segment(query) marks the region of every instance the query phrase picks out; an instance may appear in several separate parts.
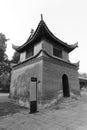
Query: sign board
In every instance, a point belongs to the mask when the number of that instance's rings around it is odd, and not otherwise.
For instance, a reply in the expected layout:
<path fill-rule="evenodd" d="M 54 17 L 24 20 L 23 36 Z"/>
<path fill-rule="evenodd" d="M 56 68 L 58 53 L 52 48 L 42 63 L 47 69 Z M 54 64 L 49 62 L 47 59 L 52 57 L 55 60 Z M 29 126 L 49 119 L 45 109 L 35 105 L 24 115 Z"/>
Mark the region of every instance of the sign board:
<path fill-rule="evenodd" d="M 32 82 L 37 82 L 37 78 L 33 77 L 31 79 Z"/>
<path fill-rule="evenodd" d="M 30 101 L 36 101 L 37 99 L 37 78 L 31 78 L 30 89 Z"/>

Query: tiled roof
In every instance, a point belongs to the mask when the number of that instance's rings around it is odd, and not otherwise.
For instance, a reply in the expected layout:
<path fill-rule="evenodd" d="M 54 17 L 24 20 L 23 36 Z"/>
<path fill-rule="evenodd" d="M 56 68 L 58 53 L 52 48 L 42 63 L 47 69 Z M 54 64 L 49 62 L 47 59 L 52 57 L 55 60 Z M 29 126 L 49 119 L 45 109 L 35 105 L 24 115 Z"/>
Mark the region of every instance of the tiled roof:
<path fill-rule="evenodd" d="M 38 25 L 35 32 L 33 33 L 32 37 L 29 36 L 28 40 L 22 45 L 18 47 L 13 46 L 14 49 L 19 52 L 23 51 L 26 46 L 29 45 L 33 44 L 36 42 L 34 41 L 41 40 L 43 38 L 47 38 L 55 42 L 66 49 L 69 53 L 70 52 L 78 46 L 77 43 L 72 45 L 68 45 L 68 44 L 62 41 L 55 36 L 54 35 L 49 29 L 46 24 L 43 20 L 41 20 Z"/>

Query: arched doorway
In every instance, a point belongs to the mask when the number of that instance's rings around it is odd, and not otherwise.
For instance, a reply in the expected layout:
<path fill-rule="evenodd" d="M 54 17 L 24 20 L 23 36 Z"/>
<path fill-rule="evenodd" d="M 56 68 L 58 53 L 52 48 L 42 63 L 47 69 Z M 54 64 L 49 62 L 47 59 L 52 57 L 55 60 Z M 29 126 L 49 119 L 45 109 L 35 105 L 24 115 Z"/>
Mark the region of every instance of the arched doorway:
<path fill-rule="evenodd" d="M 63 90 L 63 96 L 66 97 L 70 97 L 69 87 L 68 78 L 66 74 L 65 73 L 62 77 Z"/>

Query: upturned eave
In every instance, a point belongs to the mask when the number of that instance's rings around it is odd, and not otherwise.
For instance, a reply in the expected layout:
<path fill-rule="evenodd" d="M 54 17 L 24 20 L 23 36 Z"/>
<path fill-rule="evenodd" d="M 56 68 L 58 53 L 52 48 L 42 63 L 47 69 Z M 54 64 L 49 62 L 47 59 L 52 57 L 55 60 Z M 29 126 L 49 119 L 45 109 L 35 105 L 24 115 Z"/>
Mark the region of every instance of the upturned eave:
<path fill-rule="evenodd" d="M 26 49 L 27 46 L 31 46 L 31 45 L 35 44 L 36 41 L 43 39 L 43 38 L 48 39 L 52 41 L 53 41 L 61 46 L 67 50 L 67 52 L 71 52 L 73 50 L 77 47 L 78 47 L 77 43 L 72 45 L 67 44 L 67 43 L 62 41 L 55 36 L 54 35 L 49 29 L 46 24 L 43 20 L 41 20 L 38 25 L 36 29 L 36 30 L 32 36 L 31 38 L 30 35 L 28 39 L 23 45 L 19 46 L 13 46 L 13 47 L 16 51 L 21 52 L 25 49 Z"/>

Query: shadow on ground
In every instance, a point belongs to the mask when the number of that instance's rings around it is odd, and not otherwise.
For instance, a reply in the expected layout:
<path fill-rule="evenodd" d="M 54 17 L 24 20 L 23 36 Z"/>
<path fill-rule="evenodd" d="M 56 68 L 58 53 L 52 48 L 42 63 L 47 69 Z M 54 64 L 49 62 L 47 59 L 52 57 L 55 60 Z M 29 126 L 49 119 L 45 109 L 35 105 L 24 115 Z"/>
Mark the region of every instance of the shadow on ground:
<path fill-rule="evenodd" d="M 14 114 L 20 112 L 24 110 L 28 110 L 26 108 L 22 107 L 10 102 L 1 102 L 0 105 L 0 117 L 5 116 L 10 114 Z"/>

